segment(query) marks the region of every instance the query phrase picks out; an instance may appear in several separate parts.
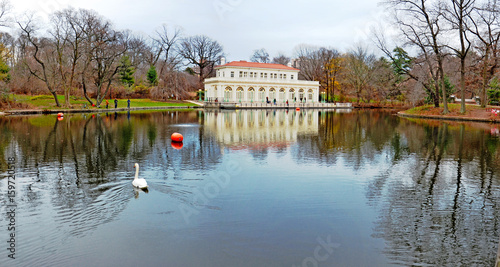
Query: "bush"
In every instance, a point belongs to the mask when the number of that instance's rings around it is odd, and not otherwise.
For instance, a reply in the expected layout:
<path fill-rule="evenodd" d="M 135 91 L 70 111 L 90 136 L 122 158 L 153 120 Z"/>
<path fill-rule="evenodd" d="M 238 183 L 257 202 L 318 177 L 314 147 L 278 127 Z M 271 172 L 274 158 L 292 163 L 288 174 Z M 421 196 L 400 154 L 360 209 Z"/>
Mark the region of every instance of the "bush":
<path fill-rule="evenodd" d="M 489 102 L 489 104 L 497 105 L 500 101 L 500 83 L 496 77 L 490 82 L 489 87 L 491 88 L 487 90 L 487 95 Z"/>

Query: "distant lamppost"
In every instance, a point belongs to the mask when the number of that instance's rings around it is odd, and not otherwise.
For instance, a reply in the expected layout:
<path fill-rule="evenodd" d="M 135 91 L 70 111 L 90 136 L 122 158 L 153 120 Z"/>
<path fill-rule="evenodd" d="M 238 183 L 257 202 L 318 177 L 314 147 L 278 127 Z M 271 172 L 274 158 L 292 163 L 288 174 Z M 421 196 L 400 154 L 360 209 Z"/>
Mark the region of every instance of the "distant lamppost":
<path fill-rule="evenodd" d="M 201 90 L 200 88 L 198 94 L 199 92 L 199 101 L 201 102 L 202 101 L 201 98 Z"/>

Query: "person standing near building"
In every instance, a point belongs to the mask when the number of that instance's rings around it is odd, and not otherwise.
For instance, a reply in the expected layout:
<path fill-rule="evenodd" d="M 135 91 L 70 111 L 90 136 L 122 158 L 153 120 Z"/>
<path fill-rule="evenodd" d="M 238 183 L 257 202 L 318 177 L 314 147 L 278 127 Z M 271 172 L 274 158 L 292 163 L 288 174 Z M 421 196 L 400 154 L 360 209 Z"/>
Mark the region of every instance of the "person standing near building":
<path fill-rule="evenodd" d="M 107 108 L 108 110 L 109 102 L 106 98 L 106 110 Z"/>
<path fill-rule="evenodd" d="M 118 104 L 118 100 L 115 98 L 114 102 L 115 106 L 115 110 L 116 109 Z"/>
<path fill-rule="evenodd" d="M 130 104 L 131 102 L 129 98 L 127 101 L 127 108 L 130 109 Z"/>

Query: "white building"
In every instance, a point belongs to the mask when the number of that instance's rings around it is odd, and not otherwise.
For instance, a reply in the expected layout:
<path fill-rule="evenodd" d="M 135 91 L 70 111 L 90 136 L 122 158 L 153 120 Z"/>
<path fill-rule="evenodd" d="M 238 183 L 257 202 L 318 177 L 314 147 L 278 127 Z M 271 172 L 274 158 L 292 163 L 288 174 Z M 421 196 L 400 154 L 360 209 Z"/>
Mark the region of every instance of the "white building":
<path fill-rule="evenodd" d="M 263 102 L 267 101 L 271 102 L 284 103 L 288 100 L 291 103 L 298 102 L 315 103 L 319 101 L 319 82 L 298 80 L 299 70 L 294 68 L 279 64 L 260 63 L 241 61 L 233 61 L 216 67 L 216 77 L 205 79 L 205 101 L 211 101 L 241 103 Z"/>

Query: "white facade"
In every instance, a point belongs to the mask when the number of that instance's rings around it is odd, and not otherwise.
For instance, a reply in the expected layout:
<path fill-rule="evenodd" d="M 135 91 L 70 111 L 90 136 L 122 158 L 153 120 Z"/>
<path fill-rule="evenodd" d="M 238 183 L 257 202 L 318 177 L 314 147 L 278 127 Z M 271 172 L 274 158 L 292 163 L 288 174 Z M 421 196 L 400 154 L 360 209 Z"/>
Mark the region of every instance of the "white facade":
<path fill-rule="evenodd" d="M 273 103 L 275 99 L 277 103 L 284 103 L 288 100 L 289 103 L 299 102 L 314 103 L 318 102 L 319 98 L 319 82 L 298 80 L 298 76 L 299 70 L 294 68 L 278 64 L 260 63 L 241 61 L 235 61 L 224 65 L 216 67 L 216 77 L 204 80 L 205 88 L 205 101 L 211 101 L 241 103 L 263 102 L 268 101 Z"/>

